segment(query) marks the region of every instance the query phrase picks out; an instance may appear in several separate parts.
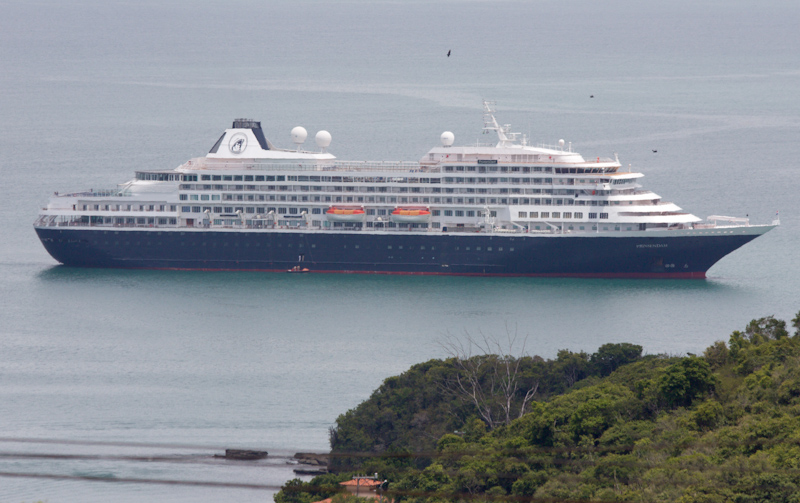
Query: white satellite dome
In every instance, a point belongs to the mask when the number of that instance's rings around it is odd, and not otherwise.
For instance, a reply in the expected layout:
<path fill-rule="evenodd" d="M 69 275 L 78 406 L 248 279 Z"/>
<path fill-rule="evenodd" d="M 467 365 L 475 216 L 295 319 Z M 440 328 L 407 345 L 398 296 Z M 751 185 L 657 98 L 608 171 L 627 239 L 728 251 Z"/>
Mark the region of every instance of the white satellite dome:
<path fill-rule="evenodd" d="M 299 146 L 299 145 L 303 144 L 307 137 L 307 130 L 301 126 L 297 126 L 291 130 L 292 141 Z"/>
<path fill-rule="evenodd" d="M 315 139 L 317 146 L 323 149 L 327 148 L 330 144 L 332 139 L 331 135 L 328 131 L 322 130 L 316 133 Z"/>
<path fill-rule="evenodd" d="M 451 131 L 446 131 L 441 134 L 440 138 L 441 142 L 444 147 L 449 147 L 453 145 L 454 141 L 454 135 Z"/>

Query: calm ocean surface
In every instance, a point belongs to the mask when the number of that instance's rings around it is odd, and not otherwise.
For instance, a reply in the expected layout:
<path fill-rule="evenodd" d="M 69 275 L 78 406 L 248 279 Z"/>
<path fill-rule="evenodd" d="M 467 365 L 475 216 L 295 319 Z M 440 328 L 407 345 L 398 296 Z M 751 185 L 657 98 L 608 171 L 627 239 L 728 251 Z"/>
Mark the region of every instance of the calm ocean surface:
<path fill-rule="evenodd" d="M 800 307 L 798 163 L 800 159 L 800 3 L 699 0 L 660 3 L 628 1 L 265 2 L 256 0 L 140 2 L 81 0 L 69 1 L 3 1 L 0 38 L 0 472 L 105 477 L 109 482 L 0 477 L 0 502 L 271 501 L 271 491 L 110 482 L 127 478 L 279 485 L 293 475 L 282 455 L 327 448 L 327 431 L 337 416 L 369 396 L 382 380 L 416 363 L 446 355 L 440 344 L 445 337 L 482 333 L 504 337 L 507 330 L 527 336 L 529 352 L 552 358 L 560 348 L 593 351 L 604 342 L 634 342 L 650 353 L 696 353 L 757 317 L 771 314 L 790 320 Z M 782 226 L 720 261 L 703 281 L 516 279 L 214 273 L 71 269 L 57 266 L 37 240 L 31 225 L 52 191 L 112 187 L 131 178 L 135 169 L 171 168 L 206 152 L 235 117 L 260 119 L 269 138 L 278 146 L 291 146 L 289 132 L 295 125 L 332 132 L 331 152 L 345 160 L 419 160 L 447 129 L 463 144 L 481 139 L 481 99 L 497 100 L 498 119 L 537 142 L 569 141 L 586 157 L 614 155 L 645 174 L 645 187 L 697 215 L 748 215 L 754 223 L 769 223 L 780 210 Z M 227 463 L 211 458 L 226 447 L 267 449 L 279 457 L 256 465 Z M 27 458 L 14 453 L 167 457 L 163 461 Z M 149 444 L 139 447 L 26 443 L 14 438 Z"/>

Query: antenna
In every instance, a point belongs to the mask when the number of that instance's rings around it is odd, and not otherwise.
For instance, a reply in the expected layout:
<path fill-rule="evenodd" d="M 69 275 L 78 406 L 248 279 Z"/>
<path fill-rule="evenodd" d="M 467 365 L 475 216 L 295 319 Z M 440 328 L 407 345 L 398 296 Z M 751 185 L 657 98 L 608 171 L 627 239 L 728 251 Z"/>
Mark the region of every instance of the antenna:
<path fill-rule="evenodd" d="M 446 131 L 441 134 L 440 138 L 441 142 L 444 147 L 450 147 L 453 145 L 454 141 L 454 135 L 451 131 Z"/>
<path fill-rule="evenodd" d="M 297 145 L 297 149 L 299 152 L 301 146 L 307 138 L 307 133 L 306 129 L 300 126 L 297 126 L 291 130 L 291 135 L 293 142 Z"/>
<path fill-rule="evenodd" d="M 514 144 L 522 133 L 514 133 L 510 132 L 511 124 L 507 124 L 500 126 L 494 116 L 496 102 L 484 100 L 483 102 L 484 108 L 484 123 L 483 132 L 495 131 L 497 133 L 499 141 L 497 147 L 509 146 Z"/>
<path fill-rule="evenodd" d="M 317 145 L 321 150 L 323 152 L 327 151 L 325 149 L 330 145 L 331 141 L 331 135 L 328 131 L 322 130 L 316 134 L 315 139 Z"/>

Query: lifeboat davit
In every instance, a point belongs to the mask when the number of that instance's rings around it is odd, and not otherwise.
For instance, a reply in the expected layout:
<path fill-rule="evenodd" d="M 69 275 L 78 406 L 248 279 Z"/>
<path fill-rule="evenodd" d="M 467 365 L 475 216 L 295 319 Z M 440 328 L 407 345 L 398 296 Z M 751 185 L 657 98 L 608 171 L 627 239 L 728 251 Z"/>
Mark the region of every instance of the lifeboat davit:
<path fill-rule="evenodd" d="M 427 208 L 408 208 L 398 207 L 391 213 L 391 220 L 396 223 L 425 223 L 429 221 L 431 214 L 430 210 Z"/>
<path fill-rule="evenodd" d="M 331 222 L 363 222 L 365 215 L 365 210 L 360 207 L 340 207 L 332 206 L 326 212 L 327 220 Z"/>

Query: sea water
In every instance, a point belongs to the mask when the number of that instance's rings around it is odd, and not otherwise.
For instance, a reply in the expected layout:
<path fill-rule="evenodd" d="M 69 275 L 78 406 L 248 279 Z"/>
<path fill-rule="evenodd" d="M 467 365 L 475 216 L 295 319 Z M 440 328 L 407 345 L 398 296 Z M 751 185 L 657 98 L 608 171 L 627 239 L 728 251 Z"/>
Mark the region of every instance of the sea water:
<path fill-rule="evenodd" d="M 274 488 L 293 476 L 289 458 L 297 451 L 324 451 L 336 417 L 364 400 L 386 378 L 428 359 L 446 357 L 448 339 L 517 336 L 517 350 L 552 358 L 560 348 L 592 352 L 607 341 L 640 343 L 647 353 L 694 354 L 755 318 L 768 315 L 790 320 L 800 308 L 797 174 L 800 149 L 800 40 L 796 35 L 798 3 L 701 0 L 662 3 L 569 1 L 281 2 L 255 0 L 142 2 L 83 0 L 70 2 L 9 0 L 3 3 L 0 27 L 0 502 L 269 501 Z M 644 186 L 695 214 L 747 216 L 755 223 L 770 223 L 780 211 L 781 226 L 720 261 L 703 281 L 611 280 L 307 275 L 70 269 L 56 265 L 38 241 L 31 225 L 52 192 L 109 188 L 131 178 L 136 169 L 172 169 L 191 157 L 204 155 L 235 117 L 261 119 L 267 137 L 278 146 L 291 147 L 289 132 L 295 125 L 332 132 L 331 152 L 345 160 L 419 160 L 448 129 L 460 144 L 492 140 L 480 134 L 482 99 L 497 100 L 498 121 L 528 135 L 532 143 L 566 141 L 587 158 L 617 154 L 624 166 L 645 173 Z M 231 447 L 269 450 L 274 458 L 253 464 L 228 462 L 212 457 Z M 216 482 L 218 487 L 123 482 L 131 479 Z"/>

